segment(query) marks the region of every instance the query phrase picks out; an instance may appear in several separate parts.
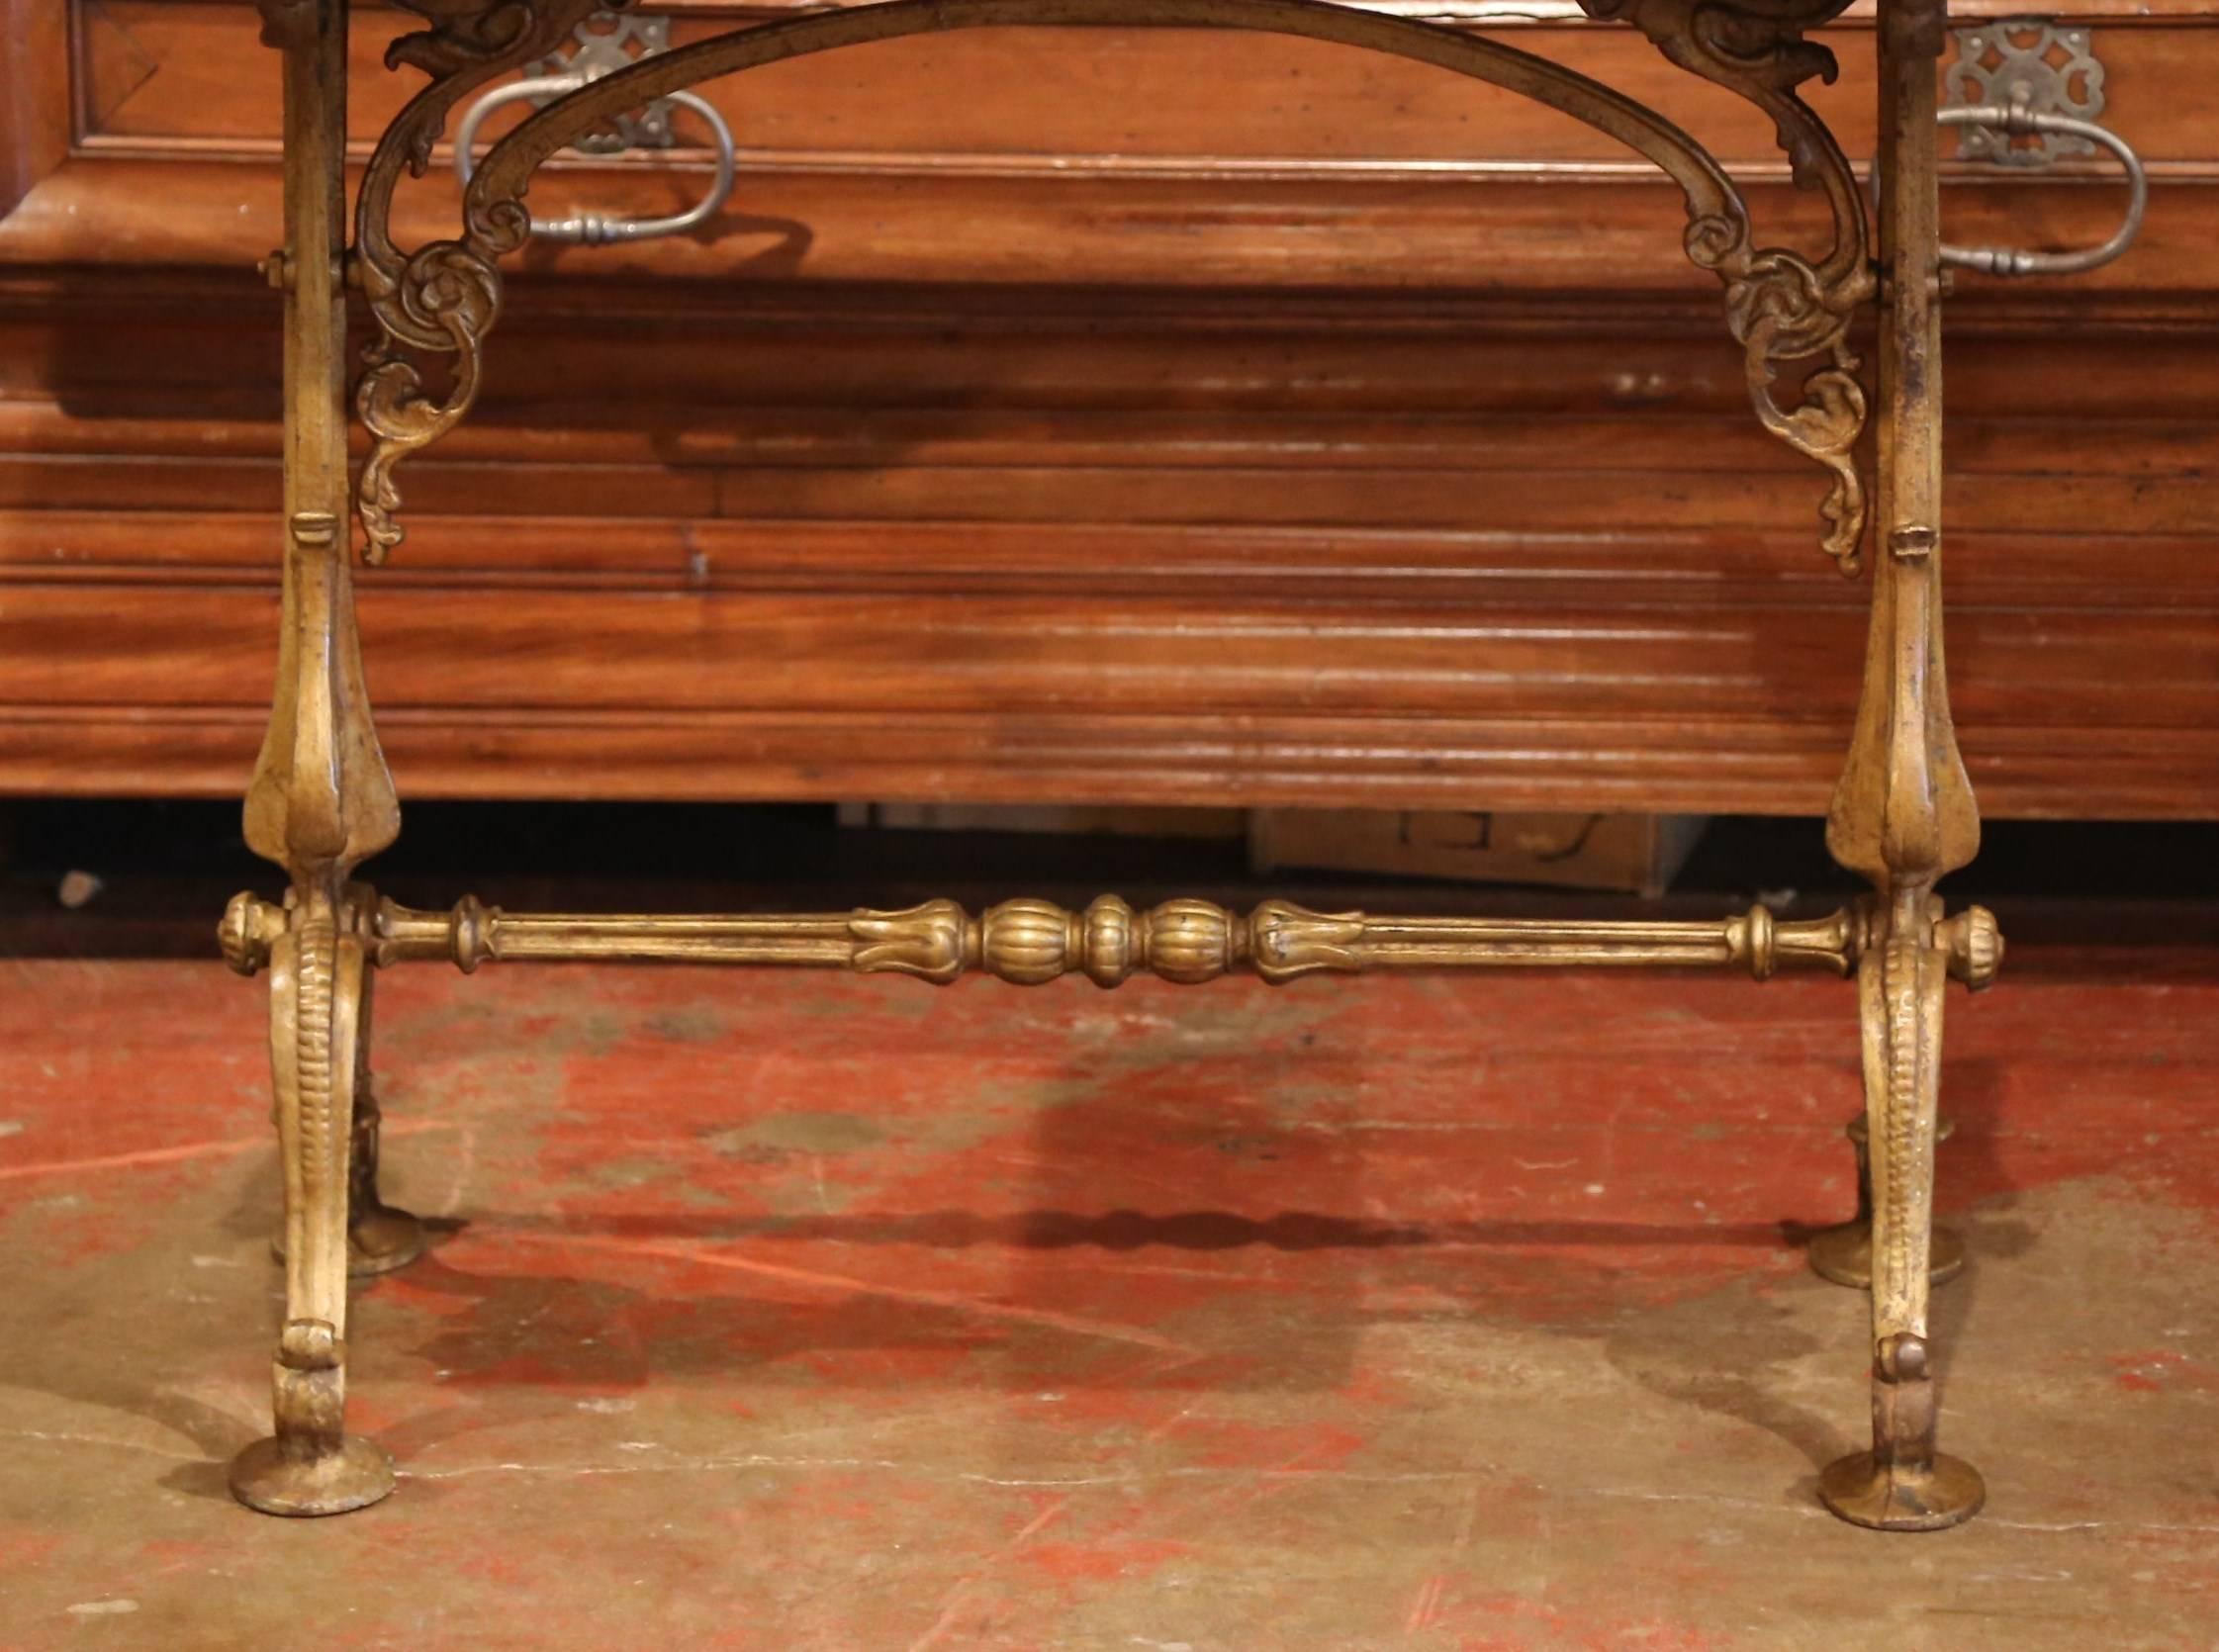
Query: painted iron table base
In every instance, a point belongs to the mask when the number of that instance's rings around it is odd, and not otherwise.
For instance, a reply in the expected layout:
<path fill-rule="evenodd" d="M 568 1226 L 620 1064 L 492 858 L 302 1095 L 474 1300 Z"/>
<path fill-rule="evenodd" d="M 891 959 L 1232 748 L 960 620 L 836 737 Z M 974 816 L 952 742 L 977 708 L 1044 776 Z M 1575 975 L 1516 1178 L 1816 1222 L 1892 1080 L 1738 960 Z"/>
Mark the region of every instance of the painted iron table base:
<path fill-rule="evenodd" d="M 971 969 L 1022 985 L 1079 972 L 1107 988 L 1143 971 L 1190 985 L 1242 970 L 1271 982 L 1374 969 L 1572 966 L 1822 967 L 1856 979 L 1864 1050 L 1859 1221 L 1820 1239 L 1813 1265 L 1872 1294 L 1874 1447 L 1827 1468 L 1819 1495 L 1844 1519 L 1887 1529 L 1929 1529 L 1969 1518 L 1985 1495 L 1974 1469 L 1939 1452 L 1927 1311 L 1930 1285 L 1962 1257 L 1937 1245 L 1931 1223 L 1943 987 L 1989 985 L 2003 955 L 1993 918 L 1977 907 L 1947 917 L 1933 887 L 1976 854 L 1979 821 L 1949 716 L 1941 627 L 1939 249 L 1935 124 L 1942 0 L 1881 0 L 1878 258 L 1853 168 L 1796 89 L 1835 64 L 1806 35 L 1847 0 L 1582 0 L 1589 13 L 1636 26 L 1674 62 L 1746 98 L 1772 118 L 1799 181 L 1831 204 L 1833 243 L 1816 258 L 1757 241 L 1739 191 L 1713 159 L 1668 121 L 1592 80 L 1474 33 L 1316 0 L 888 0 L 806 13 L 647 57 L 553 101 L 497 143 L 468 183 L 461 235 L 405 252 L 392 240 L 390 204 L 403 172 L 422 170 L 453 110 L 480 87 L 543 55 L 603 0 L 402 0 L 430 22 L 387 53 L 431 77 L 384 133 L 363 175 L 350 246 L 344 229 L 347 0 L 262 0 L 265 40 L 285 55 L 286 243 L 266 265 L 286 310 L 285 553 L 280 660 L 271 723 L 245 802 L 246 841 L 291 878 L 283 905 L 237 896 L 220 930 L 231 965 L 270 974 L 275 1110 L 284 1168 L 286 1306 L 273 1371 L 275 1430 L 232 1463 L 239 1500 L 274 1514 L 335 1514 L 384 1498 L 395 1476 L 381 1448 L 344 1430 L 348 1277 L 406 1265 L 423 1246 L 420 1225 L 378 1199 L 378 1114 L 368 1068 L 374 972 L 407 962 L 653 960 L 850 968 L 947 982 Z M 1424 61 L 1546 104 L 1611 136 L 1666 172 L 1687 198 L 1686 255 L 1718 278 L 1757 418 L 1826 472 L 1820 549 L 1853 574 L 1874 544 L 1872 618 L 1860 708 L 1827 827 L 1833 857 L 1872 882 L 1873 896 L 1827 919 L 1780 923 L 1762 907 L 1715 923 L 1565 923 L 1324 914 L 1269 900 L 1246 916 L 1194 899 L 1140 912 L 1108 895 L 1078 912 L 1017 898 L 973 916 L 943 900 L 895 912 L 713 916 L 507 914 L 466 899 L 444 914 L 396 907 L 353 874 L 399 834 L 399 804 L 372 726 L 354 620 L 347 517 L 359 516 L 372 563 L 401 544 L 396 467 L 470 411 L 503 296 L 498 264 L 531 233 L 523 195 L 539 163 L 622 112 L 720 75 L 872 40 L 1003 25 L 1179 26 L 1280 32 Z M 350 288 L 364 295 L 381 335 L 351 396 L 373 448 L 351 489 L 347 463 L 346 305 Z M 1879 310 L 1877 479 L 1870 492 L 1853 454 L 1870 410 L 1847 329 L 1867 304 Z"/>

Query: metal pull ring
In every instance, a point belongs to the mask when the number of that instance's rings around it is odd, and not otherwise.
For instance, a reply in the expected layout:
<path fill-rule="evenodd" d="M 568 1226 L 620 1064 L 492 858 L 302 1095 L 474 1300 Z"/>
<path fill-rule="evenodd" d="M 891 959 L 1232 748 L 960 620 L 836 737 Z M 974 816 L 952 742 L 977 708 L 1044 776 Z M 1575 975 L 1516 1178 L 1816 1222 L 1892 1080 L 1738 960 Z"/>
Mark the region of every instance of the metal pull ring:
<path fill-rule="evenodd" d="M 2143 225 L 2149 188 L 2143 162 L 2126 141 L 2099 125 L 2069 116 L 2037 112 L 2023 107 L 1988 104 L 1944 109 L 1937 114 L 1940 125 L 1973 126 L 2002 131 L 2013 136 L 2048 134 L 2081 138 L 2110 151 L 2124 166 L 2131 196 L 2120 228 L 2100 245 L 2065 252 L 2048 252 L 2008 248 L 1940 246 L 1940 263 L 2000 276 L 2067 275 L 2094 269 L 2119 257 L 2133 244 Z"/>
<path fill-rule="evenodd" d="M 669 101 L 693 111 L 709 127 L 715 140 L 716 170 L 709 193 L 693 207 L 676 215 L 643 219 L 614 218 L 594 214 L 543 222 L 534 220 L 533 236 L 568 243 L 595 244 L 642 240 L 686 233 L 710 220 L 726 205 L 736 180 L 736 153 L 731 130 L 715 107 L 692 91 L 682 90 L 667 94 Z M 471 104 L 458 124 L 454 146 L 458 182 L 466 189 L 473 173 L 472 151 L 478 129 L 487 115 L 506 104 L 529 99 L 561 96 L 587 85 L 593 76 L 569 74 L 526 78 L 489 89 Z"/>

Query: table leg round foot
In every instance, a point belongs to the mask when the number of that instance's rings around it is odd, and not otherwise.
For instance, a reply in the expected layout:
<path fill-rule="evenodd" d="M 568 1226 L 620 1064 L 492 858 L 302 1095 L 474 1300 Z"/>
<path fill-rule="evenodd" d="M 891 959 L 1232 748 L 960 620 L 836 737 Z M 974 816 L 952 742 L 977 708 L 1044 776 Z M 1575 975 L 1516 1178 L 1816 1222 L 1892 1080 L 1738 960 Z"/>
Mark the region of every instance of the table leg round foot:
<path fill-rule="evenodd" d="M 1809 1239 L 1807 1247 L 1810 1266 L 1820 1277 L 1839 1285 L 1862 1290 L 1871 1287 L 1871 1228 L 1866 1222 L 1853 1222 L 1820 1231 Z M 1962 1271 L 1967 1257 L 1963 1239 L 1951 1231 L 1938 1229 L 1932 1234 L 1929 1278 L 1934 1285 L 1944 1283 Z"/>
<path fill-rule="evenodd" d="M 1962 1459 L 1938 1453 L 1929 1467 L 1916 1471 L 1900 1465 L 1880 1465 L 1871 1451 L 1839 1459 L 1824 1470 L 1819 1481 L 1820 1499 L 1831 1513 L 1852 1523 L 1874 1529 L 1915 1531 L 1943 1529 L 1965 1522 L 1979 1511 L 1985 1500 L 1986 1486 L 1978 1471 Z"/>
<path fill-rule="evenodd" d="M 425 1232 L 419 1219 L 406 1210 L 381 1205 L 350 1228 L 348 1238 L 348 1273 L 354 1277 L 377 1275 L 399 1269 L 419 1257 L 425 1249 Z"/>
<path fill-rule="evenodd" d="M 318 1452 L 290 1448 L 277 1437 L 266 1437 L 249 1444 L 230 1464 L 229 1487 L 239 1502 L 262 1513 L 288 1516 L 314 1516 L 341 1514 L 377 1503 L 394 1491 L 395 1474 L 391 1459 L 382 1447 L 362 1436 L 345 1435 L 333 1449 Z"/>
<path fill-rule="evenodd" d="M 382 1205 L 350 1226 L 347 1239 L 347 1272 L 351 1278 L 369 1277 L 394 1271 L 418 1258 L 426 1248 L 425 1231 L 419 1219 L 408 1211 Z M 282 1233 L 271 1239 L 272 1254 L 280 1263 L 286 1258 Z"/>

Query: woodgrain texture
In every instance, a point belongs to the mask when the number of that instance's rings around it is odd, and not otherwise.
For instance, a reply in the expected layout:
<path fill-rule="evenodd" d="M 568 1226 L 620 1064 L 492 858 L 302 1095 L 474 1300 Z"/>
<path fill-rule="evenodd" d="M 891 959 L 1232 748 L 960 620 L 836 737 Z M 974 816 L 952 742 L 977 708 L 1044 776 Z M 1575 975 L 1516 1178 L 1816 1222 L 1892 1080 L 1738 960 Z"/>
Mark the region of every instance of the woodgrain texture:
<path fill-rule="evenodd" d="M 1032 31 L 875 46 L 712 87 L 747 155 L 731 224 L 707 241 L 527 253 L 474 416 L 413 471 L 409 553 L 357 593 L 385 747 L 406 794 L 969 799 L 1822 810 L 1852 722 L 1866 599 L 1809 548 L 1809 477 L 1752 425 L 1706 279 L 1680 259 L 1675 192 L 1608 158 L 1575 125 L 1410 64 L 1341 60 L 1309 44 L 1111 30 L 1052 81 Z M 277 604 L 277 300 L 245 267 L 277 243 L 275 54 L 256 49 L 248 7 L 141 1 L 80 16 L 71 102 L 51 96 L 60 7 L 13 0 L 11 74 L 42 50 L 41 98 L 10 104 L 4 176 L 23 199 L 0 223 L 0 789 L 235 795 L 260 737 Z M 2214 37 L 2192 11 L 2097 28 L 2117 125 L 2155 161 L 2147 242 L 2105 272 L 2036 289 L 1967 279 L 1949 305 L 1952 686 L 1968 767 L 1988 814 L 2219 815 L 2219 496 L 2210 489 L 2219 366 L 2208 325 L 2219 118 L 2180 76 Z M 1670 70 L 1629 31 L 1538 25 L 1520 38 L 1664 105 L 1735 168 L 1761 222 L 1816 229 L 1746 108 Z M 1955 240 L 2100 239 L 2116 193 L 2086 173 L 1999 184 L 1957 170 L 1943 194 Z M 533 205 L 651 210 L 691 194 L 697 155 L 675 178 L 632 164 L 564 167 Z M 1853 152 L 1871 143 L 1869 26 L 1829 30 L 1855 91 L 1815 93 Z M 370 71 L 396 14 L 366 9 L 355 30 L 358 139 L 415 80 Z M 402 203 L 412 232 L 441 233 L 455 217 L 444 163 Z M 646 268 L 687 286 L 678 297 L 616 295 L 612 277 Z M 732 12 L 680 6 L 680 38 Z"/>

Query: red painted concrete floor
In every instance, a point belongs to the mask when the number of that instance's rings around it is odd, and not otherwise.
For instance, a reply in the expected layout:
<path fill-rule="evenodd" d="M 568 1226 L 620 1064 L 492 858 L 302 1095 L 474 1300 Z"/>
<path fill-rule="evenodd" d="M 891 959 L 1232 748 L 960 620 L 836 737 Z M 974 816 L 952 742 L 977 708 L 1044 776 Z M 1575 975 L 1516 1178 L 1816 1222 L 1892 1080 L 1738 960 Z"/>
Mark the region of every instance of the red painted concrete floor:
<path fill-rule="evenodd" d="M 1864 1433 L 1864 1306 L 1805 1272 L 1793 1231 L 1847 1214 L 1852 1180 L 1838 1127 L 1857 1105 L 1852 989 L 1834 980 L 1556 976 L 1045 989 L 650 969 L 397 971 L 379 1005 L 392 1193 L 443 1224 L 435 1253 L 357 1296 L 352 1416 L 400 1459 L 398 1495 L 365 1514 L 298 1524 L 246 1514 L 224 1494 L 222 1462 L 262 1428 L 276 1302 L 260 990 L 207 964 L 8 963 L 0 985 L 0 1647 L 1203 1649 L 2207 1647 L 2219 1642 L 2219 957 L 2157 978 L 2089 957 L 2021 960 L 1987 998 L 1951 1000 L 1942 1207 L 1971 1239 L 1972 1268 L 1939 1296 L 1949 1445 L 1987 1471 L 1989 1511 L 1956 1533 L 1891 1538 L 1838 1525 L 1812 1503 L 1814 1470 Z"/>

